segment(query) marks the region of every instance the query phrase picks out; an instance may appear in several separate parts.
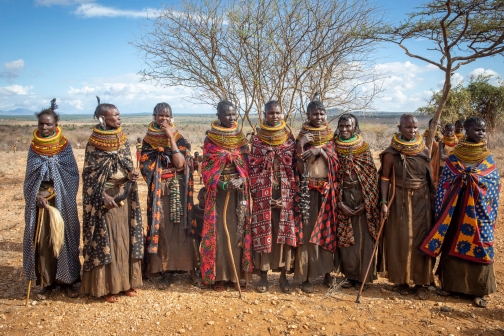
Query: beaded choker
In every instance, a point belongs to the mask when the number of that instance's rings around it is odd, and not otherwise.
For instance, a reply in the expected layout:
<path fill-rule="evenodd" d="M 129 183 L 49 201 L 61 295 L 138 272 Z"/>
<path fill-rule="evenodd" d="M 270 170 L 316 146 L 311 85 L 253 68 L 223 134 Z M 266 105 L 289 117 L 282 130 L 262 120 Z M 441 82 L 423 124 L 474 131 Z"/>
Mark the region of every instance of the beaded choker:
<path fill-rule="evenodd" d="M 154 148 L 164 147 L 171 148 L 171 143 L 163 130 L 157 128 L 155 122 L 151 122 L 148 127 L 147 133 L 143 139 Z M 174 123 L 172 126 L 172 130 L 174 137 L 175 141 L 178 141 L 182 136 L 175 127 Z"/>
<path fill-rule="evenodd" d="M 412 141 L 401 140 L 401 134 L 396 132 L 392 138 L 390 146 L 398 151 L 403 154 L 411 156 L 419 154 L 425 147 L 422 136 L 418 133 L 417 138 Z"/>
<path fill-rule="evenodd" d="M 444 136 L 441 141 L 447 146 L 451 147 L 455 147 L 458 143 L 459 142 L 457 137 L 455 136 L 450 137 L 446 136 Z"/>
<path fill-rule="evenodd" d="M 114 151 L 119 149 L 123 147 L 127 139 L 126 134 L 123 133 L 121 127 L 111 130 L 103 130 L 98 128 L 98 126 L 93 127 L 93 132 L 89 139 L 89 143 L 96 148 L 101 150 L 108 151 Z"/>
<path fill-rule="evenodd" d="M 322 127 L 317 128 L 312 126 L 308 123 L 304 123 L 298 135 L 297 140 L 301 139 L 301 137 L 310 132 L 313 136 L 314 140 L 308 143 L 314 146 L 320 146 L 331 140 L 333 137 L 332 131 L 326 122 Z"/>
<path fill-rule="evenodd" d="M 343 140 L 336 136 L 335 139 L 335 148 L 339 155 L 346 156 L 360 155 L 367 151 L 369 148 L 368 144 L 365 142 L 359 134 L 357 134 L 352 138 L 347 140 Z"/>
<path fill-rule="evenodd" d="M 207 135 L 210 140 L 216 145 L 227 150 L 233 150 L 242 147 L 248 143 L 242 131 L 238 129 L 238 124 L 235 122 L 233 126 L 230 128 L 223 127 L 218 125 L 218 121 L 214 121 L 211 125 L 211 129 L 209 130 Z"/>
<path fill-rule="evenodd" d="M 257 136 L 265 143 L 271 146 L 277 146 L 283 144 L 289 137 L 290 133 L 286 127 L 285 121 L 281 120 L 280 125 L 276 126 L 268 126 L 263 122 L 258 130 Z"/>
<path fill-rule="evenodd" d="M 459 141 L 463 140 L 464 136 L 464 133 L 462 132 L 460 133 L 455 133 L 455 135 L 458 139 Z"/>
<path fill-rule="evenodd" d="M 485 142 L 476 143 L 465 141 L 467 140 L 461 140 L 455 148 L 452 153 L 454 155 L 462 161 L 469 163 L 476 163 L 480 162 L 492 153 L 487 149 Z"/>
<path fill-rule="evenodd" d="M 443 136 L 439 130 L 436 130 L 435 135 L 436 138 L 440 140 L 444 137 Z M 429 136 L 430 132 L 429 128 L 427 128 L 424 133 L 423 137 L 426 138 Z"/>
<path fill-rule="evenodd" d="M 33 132 L 33 139 L 31 143 L 31 149 L 36 153 L 40 155 L 48 156 L 52 156 L 60 153 L 64 149 L 65 149 L 69 141 L 63 136 L 61 128 L 58 126 L 54 134 L 48 137 L 44 137 L 40 136 L 38 129 Z"/>

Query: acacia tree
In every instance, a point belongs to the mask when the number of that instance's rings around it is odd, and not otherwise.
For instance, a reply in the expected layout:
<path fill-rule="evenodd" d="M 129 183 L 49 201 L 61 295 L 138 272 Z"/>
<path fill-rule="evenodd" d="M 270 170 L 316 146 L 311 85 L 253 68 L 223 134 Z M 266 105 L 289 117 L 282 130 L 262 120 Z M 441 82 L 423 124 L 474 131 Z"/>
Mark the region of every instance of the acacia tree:
<path fill-rule="evenodd" d="M 408 56 L 421 60 L 436 66 L 445 73 L 444 84 L 437 109 L 430 127 L 430 134 L 435 134 L 435 128 L 448 98 L 451 87 L 451 75 L 461 67 L 481 58 L 502 54 L 504 50 L 504 1 L 500 0 L 432 0 L 418 7 L 418 11 L 408 15 L 408 19 L 395 26 L 388 26 L 381 30 L 383 40 L 398 44 Z M 433 44 L 427 50 L 436 52 L 441 56 L 439 60 L 413 53 L 404 43 L 413 39 L 427 40 Z M 425 140 L 428 147 L 432 148 L 432 136 Z"/>
<path fill-rule="evenodd" d="M 177 7 L 166 7 L 151 19 L 151 24 L 133 44 L 143 53 L 146 66 L 141 72 L 142 78 L 166 86 L 183 86 L 191 89 L 193 95 L 186 98 L 193 102 L 215 105 L 220 99 L 229 99 L 237 105 L 242 116 L 242 126 L 245 119 L 253 126 L 250 117 L 251 113 L 261 111 L 265 103 L 272 98 L 278 100 L 288 118 L 301 109 L 316 91 L 320 92 L 323 101 L 329 108 L 336 106 L 343 111 L 368 108 L 373 97 L 379 90 L 378 76 L 372 70 L 372 40 L 364 37 L 370 31 L 376 31 L 380 22 L 375 16 L 375 10 L 367 1 L 351 0 L 346 2 L 317 0 L 259 0 L 253 1 L 237 0 L 185 0 Z"/>
<path fill-rule="evenodd" d="M 460 119 L 465 119 L 473 113 L 473 110 L 471 104 L 471 95 L 465 86 L 461 83 L 456 86 L 457 87 L 452 88 L 444 105 L 442 114 L 440 118 L 442 123 L 453 123 Z M 442 91 L 433 92 L 433 94 L 426 106 L 419 107 L 416 112 L 422 115 L 431 116 L 435 115 L 440 103 L 442 96 Z"/>

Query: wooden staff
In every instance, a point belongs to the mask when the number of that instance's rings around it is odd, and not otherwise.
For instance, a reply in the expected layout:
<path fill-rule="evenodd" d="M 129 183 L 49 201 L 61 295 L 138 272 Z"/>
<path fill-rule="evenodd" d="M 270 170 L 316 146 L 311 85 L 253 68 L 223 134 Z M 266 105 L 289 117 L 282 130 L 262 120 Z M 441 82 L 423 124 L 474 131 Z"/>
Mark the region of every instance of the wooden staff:
<path fill-rule="evenodd" d="M 36 258 L 36 250 L 39 236 L 41 228 L 41 222 L 43 219 L 43 213 L 45 209 L 46 208 L 40 208 L 38 212 L 37 225 L 36 224 L 34 243 L 34 253 Z M 30 295 L 32 280 L 30 279 L 28 283 L 27 293 L 25 306 L 27 307 L 28 305 Z"/>
<path fill-rule="evenodd" d="M 225 233 L 227 238 L 227 242 L 229 254 L 230 256 L 234 274 L 237 281 L 237 286 L 239 293 L 239 298 L 241 299 L 242 297 L 240 280 L 238 277 L 235 265 L 234 257 L 233 256 L 231 242 L 229 232 L 227 226 L 227 210 L 230 196 L 230 192 L 228 191 L 226 195 L 223 214 L 223 224 Z"/>
<path fill-rule="evenodd" d="M 365 275 L 362 282 L 356 299 L 356 303 L 361 303 L 360 299 L 368 274 L 379 244 L 379 240 L 386 220 L 390 211 L 390 206 L 394 200 L 395 196 L 395 189 L 396 184 L 395 173 L 394 167 L 392 165 L 392 193 L 390 199 L 388 203 L 388 207 L 386 215 L 381 219 L 380 223 L 380 227 L 373 247 L 373 251 L 367 267 Z"/>

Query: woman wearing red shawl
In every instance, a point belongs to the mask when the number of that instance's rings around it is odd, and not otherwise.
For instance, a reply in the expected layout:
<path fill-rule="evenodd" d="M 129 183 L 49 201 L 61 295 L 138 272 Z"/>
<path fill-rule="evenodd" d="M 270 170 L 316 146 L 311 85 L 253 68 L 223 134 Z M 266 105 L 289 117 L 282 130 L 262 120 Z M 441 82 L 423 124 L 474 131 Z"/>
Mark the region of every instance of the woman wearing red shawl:
<path fill-rule="evenodd" d="M 429 256 L 435 257 L 441 254 L 439 266 L 437 271 L 441 285 L 438 294 L 443 295 L 449 295 L 453 292 L 466 294 L 473 296 L 475 305 L 486 308 L 488 302 L 482 297 L 496 291 L 496 279 L 494 269 L 494 231 L 498 213 L 498 207 L 500 192 L 500 176 L 491 152 L 487 149 L 485 141 L 486 126 L 483 119 L 476 117 L 470 117 L 463 123 L 466 130 L 466 138 L 459 143 L 447 160 L 441 176 L 436 198 L 436 224 L 420 246 L 421 250 Z"/>
<path fill-rule="evenodd" d="M 292 257 L 292 248 L 296 246 L 296 236 L 294 218 L 294 197 L 296 184 L 294 170 L 295 160 L 295 141 L 283 118 L 280 104 L 276 101 L 271 101 L 265 104 L 264 113 L 264 120 L 251 140 L 252 144 L 249 160 L 249 170 L 251 190 L 253 204 L 251 225 L 255 268 L 261 271 L 261 279 L 256 287 L 258 292 L 263 293 L 267 291 L 269 286 L 267 276 L 269 270 L 280 270 L 280 288 L 285 293 L 289 293 L 292 289 L 286 277 L 286 270 L 290 268 Z"/>
<path fill-rule="evenodd" d="M 335 255 L 336 265 L 340 265 L 341 272 L 345 275 L 347 281 L 342 284 L 342 288 L 349 288 L 353 286 L 359 287 L 362 281 L 369 283 L 376 279 L 375 263 L 373 260 L 368 277 L 364 279 L 368 263 L 373 253 L 373 245 L 377 235 L 379 220 L 378 197 L 379 192 L 377 171 L 368 145 L 361 137 L 357 118 L 352 114 L 344 114 L 339 118 L 337 133 L 330 144 L 334 146 L 338 154 L 340 165 L 338 172 L 338 234 L 338 251 Z"/>
<path fill-rule="evenodd" d="M 219 102 L 217 109 L 218 121 L 213 122 L 205 140 L 203 149 L 204 161 L 202 167 L 203 180 L 207 189 L 201 247 L 201 272 L 204 284 L 213 284 L 216 291 L 222 291 L 227 283 L 237 288 L 239 284 L 243 291 L 246 287 L 240 284 L 240 280 L 235 278 L 235 272 L 241 279 L 241 271 L 246 273 L 252 271 L 252 266 L 249 205 L 248 162 L 248 145 L 244 134 L 238 127 L 236 120 L 236 110 L 232 103 L 226 100 Z M 229 242 L 226 236 L 224 228 L 224 216 L 226 216 L 226 224 L 230 238 Z M 233 259 L 231 259 L 228 243 L 231 245 Z M 225 205 L 226 197 L 229 197 L 226 210 Z M 236 268 L 233 270 L 233 261 Z"/>
<path fill-rule="evenodd" d="M 337 154 L 332 147 L 322 147 L 334 136 L 326 121 L 326 109 L 320 100 L 314 98 L 307 108 L 308 123 L 303 124 L 302 128 L 297 138 L 297 170 L 302 176 L 300 191 L 300 195 L 296 196 L 296 202 L 299 208 L 296 217 L 296 223 L 298 227 L 298 246 L 296 250 L 296 259 L 294 280 L 301 283 L 301 290 L 311 294 L 314 290 L 313 284 L 309 281 L 325 275 L 324 285 L 331 287 L 333 279 L 330 274 L 334 267 L 333 254 L 336 250 L 337 192 L 336 174 L 338 167 Z"/>
<path fill-rule="evenodd" d="M 166 103 L 158 103 L 154 109 L 154 121 L 150 123 L 142 145 L 140 170 L 148 186 L 147 205 L 147 213 L 148 221 L 146 246 L 147 250 L 146 258 L 148 274 L 156 274 L 171 271 L 181 271 L 190 272 L 193 284 L 199 286 L 202 282 L 196 275 L 195 271 L 196 263 L 193 241 L 189 236 L 192 214 L 192 191 L 193 183 L 192 176 L 186 168 L 186 154 L 189 144 L 176 128 L 173 120 L 171 107 Z M 171 282 L 171 274 L 167 273 L 164 277 L 163 288 Z"/>

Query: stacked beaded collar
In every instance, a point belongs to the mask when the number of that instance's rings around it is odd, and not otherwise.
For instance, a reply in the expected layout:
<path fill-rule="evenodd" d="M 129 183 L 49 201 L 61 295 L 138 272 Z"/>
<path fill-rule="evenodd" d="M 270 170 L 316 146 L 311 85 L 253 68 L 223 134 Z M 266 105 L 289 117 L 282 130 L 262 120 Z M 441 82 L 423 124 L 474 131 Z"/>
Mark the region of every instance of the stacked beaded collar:
<path fill-rule="evenodd" d="M 462 132 L 460 133 L 455 133 L 455 135 L 459 141 L 463 140 L 464 136 L 464 133 Z"/>
<path fill-rule="evenodd" d="M 439 130 L 436 130 L 435 135 L 438 139 L 442 139 L 443 137 L 443 136 Z M 423 137 L 426 138 L 427 138 L 430 133 L 430 132 L 429 128 L 427 128 L 424 133 Z"/>
<path fill-rule="evenodd" d="M 346 156 L 354 156 L 359 155 L 365 153 L 369 149 L 368 145 L 359 134 L 354 135 L 354 136 L 347 140 L 340 139 L 339 136 L 335 136 L 335 148 L 339 155 Z"/>
<path fill-rule="evenodd" d="M 211 125 L 211 129 L 209 130 L 207 135 L 210 140 L 216 145 L 227 150 L 233 150 L 242 147 L 248 143 L 242 131 L 238 129 L 238 124 L 235 122 L 233 126 L 229 128 L 224 127 L 220 126 L 218 121 L 214 121 Z"/>
<path fill-rule="evenodd" d="M 171 143 L 163 130 L 161 130 L 155 122 L 151 122 L 148 127 L 148 129 L 144 140 L 154 148 L 164 147 L 171 148 Z M 182 136 L 175 127 L 174 123 L 172 126 L 172 130 L 175 140 L 178 141 Z"/>
<path fill-rule="evenodd" d="M 289 138 L 290 134 L 286 126 L 286 122 L 282 120 L 278 126 L 270 126 L 265 124 L 265 122 L 262 122 L 257 134 L 257 135 L 263 142 L 268 144 L 271 146 L 277 146 L 282 144 Z"/>
<path fill-rule="evenodd" d="M 317 128 L 312 126 L 308 123 L 304 123 L 298 135 L 297 140 L 299 140 L 304 134 L 310 133 L 314 136 L 314 140 L 308 144 L 315 146 L 320 146 L 331 140 L 333 138 L 333 134 L 331 129 L 326 122 L 322 127 Z"/>
<path fill-rule="evenodd" d="M 48 156 L 52 156 L 58 154 L 65 149 L 68 144 L 68 140 L 63 136 L 61 128 L 58 126 L 54 134 L 48 137 L 44 137 L 40 136 L 38 129 L 33 132 L 33 139 L 31 143 L 31 149 L 36 153 L 40 155 Z"/>
<path fill-rule="evenodd" d="M 476 163 L 480 162 L 492 153 L 487 149 L 487 146 L 485 142 L 476 143 L 465 141 L 467 140 L 461 140 L 455 148 L 452 153 L 454 155 L 460 160 L 467 163 Z"/>
<path fill-rule="evenodd" d="M 445 145 L 450 147 L 454 147 L 458 144 L 459 140 L 457 136 L 450 137 L 446 136 L 444 136 L 441 140 Z"/>
<path fill-rule="evenodd" d="M 103 130 L 98 126 L 93 127 L 93 132 L 89 139 L 89 143 L 96 148 L 105 151 L 114 151 L 119 149 L 123 147 L 127 139 L 126 134 L 123 133 L 121 127 L 111 130 Z"/>
<path fill-rule="evenodd" d="M 403 140 L 400 133 L 395 133 L 392 139 L 390 146 L 395 149 L 401 153 L 405 155 L 412 156 L 419 154 L 425 148 L 425 144 L 421 135 L 419 133 L 416 138 L 411 141 Z"/>

